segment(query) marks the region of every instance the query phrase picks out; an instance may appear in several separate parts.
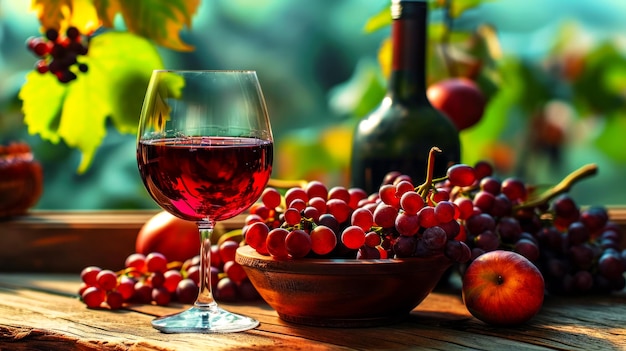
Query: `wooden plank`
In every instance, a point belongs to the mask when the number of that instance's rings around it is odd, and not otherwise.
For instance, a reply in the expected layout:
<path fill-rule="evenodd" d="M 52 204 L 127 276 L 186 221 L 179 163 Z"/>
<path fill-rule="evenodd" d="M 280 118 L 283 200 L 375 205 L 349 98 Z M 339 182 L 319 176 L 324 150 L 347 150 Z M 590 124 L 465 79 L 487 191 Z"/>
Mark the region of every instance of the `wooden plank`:
<path fill-rule="evenodd" d="M 145 305 L 132 306 L 127 310 L 110 312 L 87 309 L 74 295 L 80 279 L 75 275 L 0 274 L 0 349 L 21 350 L 44 349 L 67 350 L 145 350 L 230 349 L 255 349 L 262 348 L 300 350 L 324 350 L 328 349 L 351 350 L 409 349 L 418 347 L 427 350 L 491 350 L 514 349 L 543 350 L 626 350 L 626 293 L 600 297 L 558 298 L 549 296 L 540 314 L 527 325 L 513 328 L 501 328 L 488 326 L 472 317 L 463 306 L 458 291 L 433 293 L 413 312 L 407 321 L 389 326 L 372 328 L 318 328 L 286 323 L 278 318 L 275 312 L 262 302 L 250 304 L 220 304 L 226 309 L 256 317 L 262 323 L 257 329 L 241 333 L 221 335 L 163 334 L 150 327 L 150 320 L 156 316 L 179 311 L 188 306 L 180 305 L 161 307 Z"/>
<path fill-rule="evenodd" d="M 76 273 L 86 266 L 93 265 L 112 269 L 121 268 L 126 257 L 135 251 L 135 242 L 137 234 L 145 222 L 157 212 L 153 210 L 139 211 L 121 211 L 34 211 L 27 215 L 6 220 L 0 220 L 0 272 L 25 272 Z M 242 228 L 244 217 L 240 216 L 218 224 L 215 231 L 219 233 L 236 228 Z"/>
<path fill-rule="evenodd" d="M 136 211 L 119 210 L 101 211 L 40 211 L 31 212 L 24 216 L 0 220 L 0 272 L 35 272 L 58 273 L 74 273 L 89 265 L 95 265 L 112 269 L 120 267 L 126 257 L 134 251 L 136 235 L 143 224 L 158 211 L 154 210 Z M 220 233 L 242 227 L 245 218 L 244 214 L 218 224 L 216 231 Z M 608 207 L 611 219 L 621 226 L 626 234 L 626 207 Z M 622 247 L 626 249 L 626 235 L 623 235 Z"/>

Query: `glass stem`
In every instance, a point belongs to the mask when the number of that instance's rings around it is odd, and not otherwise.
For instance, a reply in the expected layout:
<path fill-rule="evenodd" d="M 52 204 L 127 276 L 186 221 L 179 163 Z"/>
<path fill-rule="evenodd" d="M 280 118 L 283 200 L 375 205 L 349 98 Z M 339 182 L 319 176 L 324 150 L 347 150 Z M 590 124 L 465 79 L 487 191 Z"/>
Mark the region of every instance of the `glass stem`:
<path fill-rule="evenodd" d="M 197 221 L 200 237 L 200 266 L 199 279 L 200 283 L 198 296 L 194 305 L 197 307 L 207 309 L 217 309 L 217 304 L 213 297 L 211 289 L 211 275 L 210 271 L 211 259 L 211 237 L 215 226 L 215 222 L 211 220 Z"/>

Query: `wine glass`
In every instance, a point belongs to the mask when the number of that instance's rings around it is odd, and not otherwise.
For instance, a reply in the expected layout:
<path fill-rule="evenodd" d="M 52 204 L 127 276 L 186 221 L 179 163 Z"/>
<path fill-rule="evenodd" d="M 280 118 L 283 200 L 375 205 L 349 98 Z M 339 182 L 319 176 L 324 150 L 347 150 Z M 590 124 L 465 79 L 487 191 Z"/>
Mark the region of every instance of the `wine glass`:
<path fill-rule="evenodd" d="M 147 191 L 161 207 L 175 216 L 197 223 L 201 240 L 200 257 L 200 284 L 198 297 L 191 308 L 179 313 L 154 319 L 151 325 L 164 333 L 192 332 L 209 333 L 242 331 L 256 327 L 260 323 L 252 318 L 229 312 L 218 306 L 211 293 L 210 270 L 211 236 L 216 222 L 234 217 L 248 208 L 259 198 L 271 175 L 273 156 L 273 138 L 265 102 L 255 71 L 213 71 L 155 70 L 152 74 L 141 112 L 137 141 L 137 154 L 138 168 Z"/>

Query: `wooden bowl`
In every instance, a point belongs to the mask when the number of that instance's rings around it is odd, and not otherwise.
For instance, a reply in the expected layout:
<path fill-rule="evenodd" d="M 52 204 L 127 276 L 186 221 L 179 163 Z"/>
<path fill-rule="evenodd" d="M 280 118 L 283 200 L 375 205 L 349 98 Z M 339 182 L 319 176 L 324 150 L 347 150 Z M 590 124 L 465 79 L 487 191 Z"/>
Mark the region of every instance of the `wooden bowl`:
<path fill-rule="evenodd" d="M 250 246 L 242 246 L 237 251 L 236 262 L 242 265 L 252 283 L 266 302 L 275 309 L 282 320 L 295 323 L 317 326 L 332 327 L 363 327 L 390 324 L 404 319 L 432 290 L 448 267 L 453 263 L 443 255 L 425 258 L 387 259 L 368 260 L 346 259 L 313 259 L 279 260 L 259 254 Z"/>

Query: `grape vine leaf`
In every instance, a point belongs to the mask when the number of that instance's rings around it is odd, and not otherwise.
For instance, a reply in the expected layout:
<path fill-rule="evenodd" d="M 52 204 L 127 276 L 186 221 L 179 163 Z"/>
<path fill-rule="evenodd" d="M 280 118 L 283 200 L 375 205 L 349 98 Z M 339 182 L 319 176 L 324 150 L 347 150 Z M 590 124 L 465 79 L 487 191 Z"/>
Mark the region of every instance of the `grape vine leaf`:
<path fill-rule="evenodd" d="M 185 27 L 191 27 L 191 19 L 197 10 L 200 0 L 148 0 L 136 1 L 114 0 L 93 0 L 99 16 L 102 21 L 103 26 L 113 28 L 116 15 L 120 13 L 129 32 L 154 40 L 158 45 L 178 51 L 192 51 L 193 47 L 183 42 L 180 37 L 180 31 Z"/>
<path fill-rule="evenodd" d="M 50 29 L 63 30 L 71 26 L 78 28 L 81 33 L 91 33 L 97 29 L 100 25 L 100 21 L 92 0 L 32 0 L 31 7 L 37 15 L 43 29 Z"/>
<path fill-rule="evenodd" d="M 378 30 L 390 26 L 392 21 L 391 16 L 391 11 L 389 6 L 386 6 L 385 8 L 367 20 L 364 29 L 365 33 L 371 33 Z"/>
<path fill-rule="evenodd" d="M 163 68 L 161 59 L 155 47 L 147 39 L 125 32 L 112 32 L 97 35 L 92 38 L 88 55 L 79 57 L 80 62 L 87 64 L 89 68 L 87 73 L 77 72 L 77 79 L 67 84 L 60 84 L 52 74 L 40 74 L 36 71 L 30 72 L 18 96 L 23 102 L 24 121 L 27 125 L 29 134 L 39 134 L 42 138 L 54 143 L 62 141 L 71 147 L 79 149 L 83 155 L 77 173 L 83 173 L 88 169 L 98 148 L 106 134 L 106 124 L 109 118 L 121 133 L 131 133 L 136 130 L 144 95 L 153 69 Z"/>

